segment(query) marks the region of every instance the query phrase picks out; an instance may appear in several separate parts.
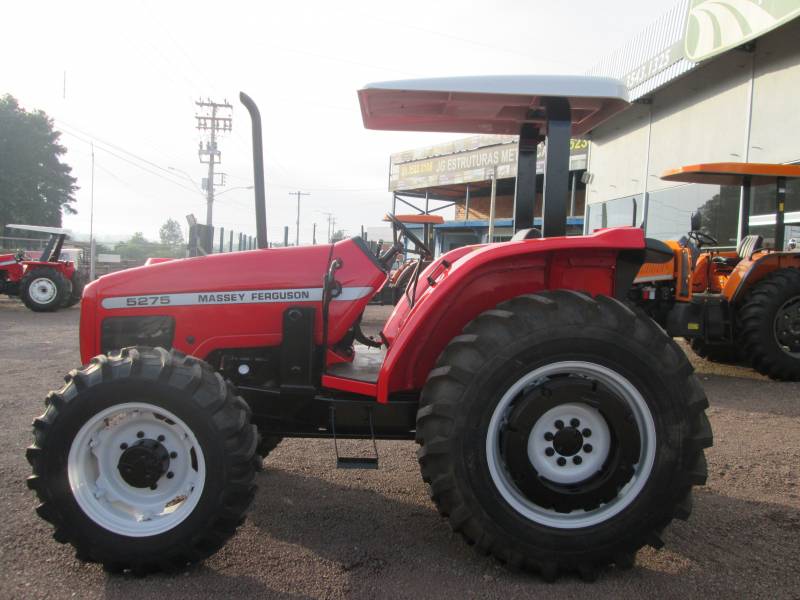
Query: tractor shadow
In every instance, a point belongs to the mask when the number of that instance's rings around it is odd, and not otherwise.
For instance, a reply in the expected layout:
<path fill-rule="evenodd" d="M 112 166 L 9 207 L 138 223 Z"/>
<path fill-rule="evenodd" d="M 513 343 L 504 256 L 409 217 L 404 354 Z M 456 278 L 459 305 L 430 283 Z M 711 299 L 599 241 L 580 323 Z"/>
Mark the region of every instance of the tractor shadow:
<path fill-rule="evenodd" d="M 357 597 L 447 597 L 516 597 L 538 591 L 549 593 L 556 590 L 579 593 L 586 585 L 573 575 L 564 576 L 555 584 L 547 584 L 534 575 L 510 572 L 491 559 L 478 556 L 451 531 L 420 490 L 410 490 L 407 501 L 389 498 L 379 492 L 379 478 L 363 477 L 359 488 L 270 467 L 258 477 L 260 490 L 248 520 L 262 533 L 262 544 L 291 545 L 348 575 L 348 591 Z M 695 492 L 695 510 L 689 522 L 675 521 L 665 534 L 666 548 L 658 552 L 647 547 L 639 553 L 636 567 L 629 571 L 607 568 L 590 590 L 597 596 L 620 597 L 625 591 L 638 597 L 647 592 L 663 597 L 696 597 L 702 589 L 718 595 L 723 589 L 735 594 L 762 581 L 768 595 L 791 597 L 791 590 L 800 589 L 800 572 L 795 544 L 800 534 L 800 507 L 738 499 L 702 489 Z"/>

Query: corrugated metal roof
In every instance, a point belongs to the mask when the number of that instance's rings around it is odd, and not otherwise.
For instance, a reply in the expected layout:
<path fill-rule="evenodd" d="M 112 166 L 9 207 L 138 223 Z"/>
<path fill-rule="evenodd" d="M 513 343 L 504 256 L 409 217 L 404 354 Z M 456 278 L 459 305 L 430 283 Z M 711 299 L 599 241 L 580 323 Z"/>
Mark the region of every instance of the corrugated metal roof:
<path fill-rule="evenodd" d="M 624 81 L 628 87 L 630 101 L 635 100 L 662 86 L 694 68 L 697 64 L 685 59 L 679 51 L 682 47 L 685 23 L 687 17 L 689 0 L 680 0 L 672 8 L 621 47 L 607 55 L 586 73 L 588 74 L 614 77 Z"/>

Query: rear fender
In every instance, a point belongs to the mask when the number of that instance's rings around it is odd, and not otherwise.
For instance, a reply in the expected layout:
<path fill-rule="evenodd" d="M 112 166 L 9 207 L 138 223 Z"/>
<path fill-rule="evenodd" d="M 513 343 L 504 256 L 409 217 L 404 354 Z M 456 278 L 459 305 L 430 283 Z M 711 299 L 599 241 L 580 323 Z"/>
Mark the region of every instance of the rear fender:
<path fill-rule="evenodd" d="M 770 273 L 776 270 L 786 268 L 800 268 L 800 252 L 761 252 L 755 254 L 752 259 L 741 259 L 728 278 L 723 290 L 723 294 L 731 304 L 737 303 L 744 299 L 749 289 Z"/>
<path fill-rule="evenodd" d="M 460 334 L 466 324 L 483 312 L 510 298 L 543 290 L 568 289 L 597 294 L 624 296 L 645 257 L 645 239 L 641 229 L 631 227 L 605 230 L 585 237 L 535 239 L 488 245 L 463 252 L 448 266 L 441 265 L 449 254 L 431 264 L 421 277 L 415 305 L 411 310 L 398 308 L 387 323 L 385 331 L 393 333 L 377 382 L 378 402 L 387 402 L 390 392 L 420 389 L 438 357 L 450 340 Z"/>

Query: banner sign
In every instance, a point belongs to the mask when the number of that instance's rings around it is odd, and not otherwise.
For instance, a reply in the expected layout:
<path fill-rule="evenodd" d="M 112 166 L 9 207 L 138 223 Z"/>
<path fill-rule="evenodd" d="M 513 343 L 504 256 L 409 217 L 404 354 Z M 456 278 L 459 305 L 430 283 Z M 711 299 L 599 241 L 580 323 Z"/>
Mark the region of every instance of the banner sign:
<path fill-rule="evenodd" d="M 493 174 L 499 179 L 517 177 L 518 144 L 516 136 L 503 136 L 509 139 L 499 144 L 489 145 L 471 150 L 401 162 L 397 159 L 408 158 L 414 151 L 395 154 L 391 157 L 389 190 L 393 191 L 422 189 L 490 180 Z M 585 169 L 589 144 L 587 140 L 572 139 L 570 143 L 570 170 Z M 541 173 L 544 169 L 544 144 L 539 144 L 537 156 L 537 172 Z M 425 154 L 424 149 L 415 152 L 417 156 Z"/>

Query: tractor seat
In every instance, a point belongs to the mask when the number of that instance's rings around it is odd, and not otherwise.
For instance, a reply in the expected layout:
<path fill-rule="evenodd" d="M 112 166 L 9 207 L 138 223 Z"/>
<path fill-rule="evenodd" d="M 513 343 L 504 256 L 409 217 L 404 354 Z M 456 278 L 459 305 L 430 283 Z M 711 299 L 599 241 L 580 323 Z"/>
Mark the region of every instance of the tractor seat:
<path fill-rule="evenodd" d="M 542 234 L 541 230 L 537 228 L 528 228 L 524 229 L 521 229 L 512 236 L 511 241 L 520 241 L 524 240 L 541 238 Z"/>
<path fill-rule="evenodd" d="M 758 235 L 748 235 L 742 238 L 737 248 L 737 254 L 742 259 L 751 259 L 754 253 L 762 248 L 763 242 L 762 236 Z"/>

